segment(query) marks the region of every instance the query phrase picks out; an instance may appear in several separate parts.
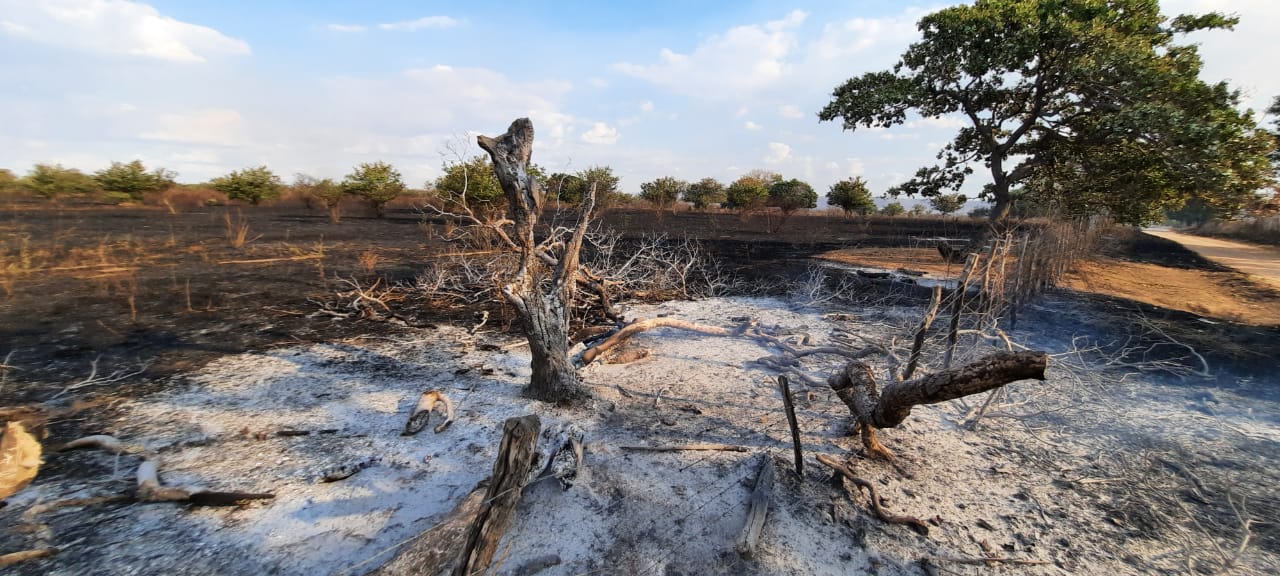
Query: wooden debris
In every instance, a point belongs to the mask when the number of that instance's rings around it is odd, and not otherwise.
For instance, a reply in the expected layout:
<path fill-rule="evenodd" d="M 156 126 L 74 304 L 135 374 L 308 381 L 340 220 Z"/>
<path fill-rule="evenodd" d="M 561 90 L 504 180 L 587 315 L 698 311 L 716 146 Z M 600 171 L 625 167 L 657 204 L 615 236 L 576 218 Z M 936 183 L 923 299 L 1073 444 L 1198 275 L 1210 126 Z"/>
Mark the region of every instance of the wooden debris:
<path fill-rule="evenodd" d="M 795 410 L 794 401 L 788 381 L 785 376 L 779 376 L 778 381 L 784 404 L 784 408 L 792 435 L 795 464 L 796 475 L 803 478 L 803 454 L 799 428 Z"/>
<path fill-rule="evenodd" d="M 942 286 L 935 286 L 933 289 L 930 304 L 916 331 L 907 364 L 901 375 L 901 379 L 906 380 L 911 379 L 918 365 L 920 356 L 926 336 L 938 311 L 941 302 Z"/>
<path fill-rule="evenodd" d="M 748 452 L 750 449 L 744 446 L 714 443 L 692 443 L 694 444 L 644 446 L 640 445 L 630 446 L 621 446 L 620 448 L 624 450 L 648 451 L 659 452 L 682 451 L 719 451 Z"/>
<path fill-rule="evenodd" d="M 850 362 L 842 371 L 828 378 L 828 384 L 852 412 L 861 430 L 864 446 L 872 454 L 891 460 L 893 455 L 875 439 L 874 428 L 893 428 L 905 420 L 915 405 L 937 403 L 991 390 L 1017 380 L 1028 379 L 1044 380 L 1049 357 L 1044 352 L 997 352 L 966 365 L 913 380 L 888 383 L 880 392 L 871 367 L 859 362 Z"/>
<path fill-rule="evenodd" d="M 826 454 L 818 454 L 817 458 L 819 462 L 829 467 L 843 477 L 858 486 L 867 490 L 870 500 L 872 509 L 878 518 L 887 523 L 907 525 L 917 532 L 923 535 L 928 535 L 928 527 L 926 523 L 916 517 L 893 515 L 884 509 L 872 483 L 855 475 L 850 468 Z"/>
<path fill-rule="evenodd" d="M 111 435 L 91 435 L 68 442 L 56 448 L 55 451 L 60 452 L 86 448 L 97 448 L 112 454 L 118 455 L 128 453 L 135 453 L 143 451 L 139 446 L 127 445 Z"/>
<path fill-rule="evenodd" d="M 375 460 L 371 458 L 356 463 L 343 465 L 330 470 L 321 476 L 320 482 L 329 483 L 340 481 L 349 478 L 357 473 L 374 465 Z"/>
<path fill-rule="evenodd" d="M 511 572 L 511 576 L 532 576 L 554 566 L 561 564 L 562 560 L 557 554 L 549 554 L 536 557 L 529 560 L 524 563 Z"/>
<path fill-rule="evenodd" d="M 584 443 L 585 432 L 577 425 L 570 425 L 562 435 L 556 451 L 548 458 L 546 474 L 559 480 L 564 490 L 570 488 L 577 477 L 583 461 Z"/>
<path fill-rule="evenodd" d="M 461 560 L 453 571 L 453 576 L 467 576 L 486 573 L 523 492 L 523 483 L 528 476 L 541 427 L 540 421 L 536 414 L 506 419 L 501 441 L 490 484 L 470 529 L 461 553 Z"/>
<path fill-rule="evenodd" d="M 275 498 L 273 494 L 265 493 L 219 492 L 164 486 L 159 482 L 156 464 L 150 460 L 143 460 L 137 471 L 137 500 L 144 502 L 185 502 L 196 505 L 213 506 L 238 505 L 250 500 Z"/>
<path fill-rule="evenodd" d="M 452 571 L 458 562 L 459 552 L 466 543 L 470 527 L 474 522 L 487 493 L 490 479 L 486 478 L 474 488 L 442 519 L 433 526 L 408 542 L 406 547 L 387 563 L 368 576 L 401 576 L 434 575 Z M 346 573 L 355 573 L 359 565 L 350 569 Z"/>
<path fill-rule="evenodd" d="M 939 556 L 929 558 L 935 562 L 945 562 L 972 565 L 981 565 L 994 566 L 1001 563 L 1013 565 L 1048 565 L 1053 563 L 1050 561 L 1042 560 L 1022 559 L 1002 557 L 984 557 L 980 558 L 958 557 L 946 557 Z"/>
<path fill-rule="evenodd" d="M 768 454 L 762 454 L 761 463 L 753 491 L 749 501 L 749 509 L 745 525 L 736 545 L 737 551 L 746 558 L 750 558 L 754 555 L 766 518 L 774 484 L 773 464 L 772 459 Z"/>
<path fill-rule="evenodd" d="M 41 462 L 41 445 L 27 430 L 21 422 L 11 421 L 5 425 L 3 436 L 0 436 L 0 499 L 9 497 L 29 484 L 37 475 Z"/>
<path fill-rule="evenodd" d="M 53 556 L 58 552 L 58 548 L 43 548 L 16 552 L 0 555 L 0 568 L 9 566 L 31 560 Z"/>
<path fill-rule="evenodd" d="M 402 436 L 414 435 L 423 429 L 428 423 L 431 413 L 437 405 L 441 405 L 444 410 L 445 420 L 436 425 L 434 432 L 440 433 L 447 429 L 455 419 L 454 407 L 452 401 L 439 390 L 430 390 L 421 395 L 405 426 Z"/>

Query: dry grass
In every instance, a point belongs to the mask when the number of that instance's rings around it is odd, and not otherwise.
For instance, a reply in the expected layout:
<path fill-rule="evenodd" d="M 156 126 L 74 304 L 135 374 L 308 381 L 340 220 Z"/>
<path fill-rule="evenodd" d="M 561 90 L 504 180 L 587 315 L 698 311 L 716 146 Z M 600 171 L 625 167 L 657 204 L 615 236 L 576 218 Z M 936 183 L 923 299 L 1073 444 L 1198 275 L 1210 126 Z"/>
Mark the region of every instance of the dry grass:
<path fill-rule="evenodd" d="M 1211 221 L 1195 229 L 1196 233 L 1200 234 L 1233 238 L 1263 244 L 1280 245 L 1280 214 L 1275 216 L 1248 218 L 1232 221 Z"/>
<path fill-rule="evenodd" d="M 229 211 L 224 212 L 223 217 L 225 232 L 225 236 L 229 244 L 236 249 L 241 249 L 247 244 L 260 237 L 260 236 L 249 238 L 250 226 L 248 217 L 244 216 L 242 212 L 238 209 L 233 212 Z"/>
<path fill-rule="evenodd" d="M 367 276 L 373 276 L 381 259 L 380 255 L 376 250 L 368 249 L 361 252 L 357 257 L 357 261 L 362 272 Z"/>

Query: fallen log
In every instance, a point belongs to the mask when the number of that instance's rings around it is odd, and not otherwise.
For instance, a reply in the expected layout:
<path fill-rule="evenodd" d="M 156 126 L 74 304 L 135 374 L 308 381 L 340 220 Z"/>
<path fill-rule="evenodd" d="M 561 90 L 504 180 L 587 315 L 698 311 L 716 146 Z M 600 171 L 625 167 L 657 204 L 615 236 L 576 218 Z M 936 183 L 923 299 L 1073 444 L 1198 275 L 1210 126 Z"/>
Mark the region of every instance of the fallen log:
<path fill-rule="evenodd" d="M 659 317 L 649 319 L 633 321 L 598 344 L 584 351 L 581 356 L 582 365 L 589 365 L 603 353 L 635 335 L 641 332 L 658 328 L 669 327 L 708 335 L 721 336 L 733 335 L 734 331 L 724 328 L 698 324 L 673 318 Z"/>
<path fill-rule="evenodd" d="M 519 501 L 532 464 L 541 427 L 540 419 L 535 414 L 521 417 L 508 418 L 504 424 L 503 435 L 493 470 L 492 479 L 462 548 L 459 562 L 452 572 L 453 576 L 469 576 L 473 574 L 484 574 L 489 566 Z"/>
<path fill-rule="evenodd" d="M 750 451 L 747 447 L 742 446 L 714 443 L 697 443 L 693 444 L 642 446 L 643 445 L 625 446 L 619 447 L 624 450 L 648 451 L 657 452 L 686 451 L 721 451 L 744 452 Z"/>
<path fill-rule="evenodd" d="M 873 429 L 896 427 L 907 418 L 914 406 L 941 402 L 991 390 L 1018 380 L 1029 379 L 1044 380 L 1049 356 L 1043 352 L 998 352 L 966 365 L 909 381 L 891 382 L 880 392 L 871 367 L 860 362 L 850 362 L 844 369 L 828 378 L 828 384 L 848 407 L 854 416 L 861 432 L 864 447 L 872 454 L 892 461 L 892 454 L 877 441 Z"/>

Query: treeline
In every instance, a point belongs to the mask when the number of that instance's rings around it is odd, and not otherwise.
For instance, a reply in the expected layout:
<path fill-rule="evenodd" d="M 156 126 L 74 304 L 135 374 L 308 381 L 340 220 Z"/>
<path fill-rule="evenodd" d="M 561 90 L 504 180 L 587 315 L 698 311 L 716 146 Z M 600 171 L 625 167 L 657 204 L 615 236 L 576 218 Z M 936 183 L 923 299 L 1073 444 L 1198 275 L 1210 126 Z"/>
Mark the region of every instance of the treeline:
<path fill-rule="evenodd" d="M 407 186 L 400 172 L 388 163 L 380 161 L 359 164 L 340 180 L 297 174 L 289 185 L 265 165 L 230 172 L 201 184 L 177 185 L 175 172 L 162 168 L 148 169 L 141 161 L 117 162 L 92 174 L 54 164 L 37 164 L 21 177 L 6 169 L 0 169 L 0 191 L 22 191 L 51 200 L 66 196 L 89 196 L 113 203 L 141 202 L 172 189 L 213 191 L 227 200 L 257 205 L 279 199 L 285 194 L 325 208 L 334 222 L 339 220 L 344 199 L 360 199 L 381 218 L 389 201 L 408 194 L 425 195 L 447 207 L 486 210 L 500 207 L 503 195 L 487 156 L 475 156 L 464 161 L 445 163 L 441 175 L 416 191 Z M 593 185 L 600 206 L 623 205 L 644 201 L 657 210 L 673 210 L 680 201 L 699 211 L 717 207 L 748 213 L 773 208 L 788 216 L 799 210 L 817 208 L 818 194 L 809 183 L 765 170 L 752 170 L 727 185 L 710 177 L 691 182 L 668 176 L 642 183 L 637 197 L 618 190 L 619 179 L 608 166 L 592 166 L 573 173 L 548 173 L 536 164 L 529 167 L 549 197 L 561 204 L 576 205 Z M 924 208 L 918 205 L 908 211 L 897 201 L 877 210 L 865 180 L 854 176 L 831 185 L 825 196 L 828 204 L 850 215 L 924 213 Z M 958 211 L 967 199 L 959 194 L 931 198 L 932 207 L 945 215 Z M 210 194 L 207 202 L 218 203 L 220 199 Z"/>

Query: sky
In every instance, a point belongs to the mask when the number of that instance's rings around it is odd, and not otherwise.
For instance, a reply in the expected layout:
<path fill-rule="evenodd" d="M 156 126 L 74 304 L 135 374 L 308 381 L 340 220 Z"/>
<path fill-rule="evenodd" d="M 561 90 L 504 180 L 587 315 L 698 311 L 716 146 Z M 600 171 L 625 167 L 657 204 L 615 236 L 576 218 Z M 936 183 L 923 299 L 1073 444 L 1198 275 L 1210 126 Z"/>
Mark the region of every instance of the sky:
<path fill-rule="evenodd" d="M 440 175 L 442 164 L 477 154 L 475 134 L 500 135 L 514 118 L 528 116 L 535 125 L 534 161 L 551 172 L 575 172 L 598 164 L 612 167 L 625 192 L 637 192 L 641 183 L 661 176 L 728 181 L 759 167 L 809 181 L 822 196 L 834 181 L 861 175 L 876 195 L 925 166 L 961 123 L 953 118 L 912 119 L 896 129 L 843 132 L 838 123 L 819 123 L 816 116 L 838 84 L 853 76 L 890 67 L 905 47 L 919 37 L 914 25 L 920 16 L 945 5 L 881 0 L 790 2 L 769 1 L 521 2 L 340 1 L 0 0 L 0 166 L 22 175 L 34 162 L 58 163 L 90 172 L 129 159 L 176 171 L 180 182 L 200 182 L 236 169 L 265 164 L 288 181 L 296 174 L 340 178 L 358 163 L 381 160 L 393 163 L 414 188 Z M 1235 32 L 1199 32 L 1185 39 L 1201 44 L 1206 81 L 1226 80 L 1245 93 L 1245 106 L 1261 111 L 1280 90 L 1273 58 L 1280 21 L 1280 2 L 1273 0 L 1164 0 L 1165 15 L 1218 10 L 1242 17 Z"/>

